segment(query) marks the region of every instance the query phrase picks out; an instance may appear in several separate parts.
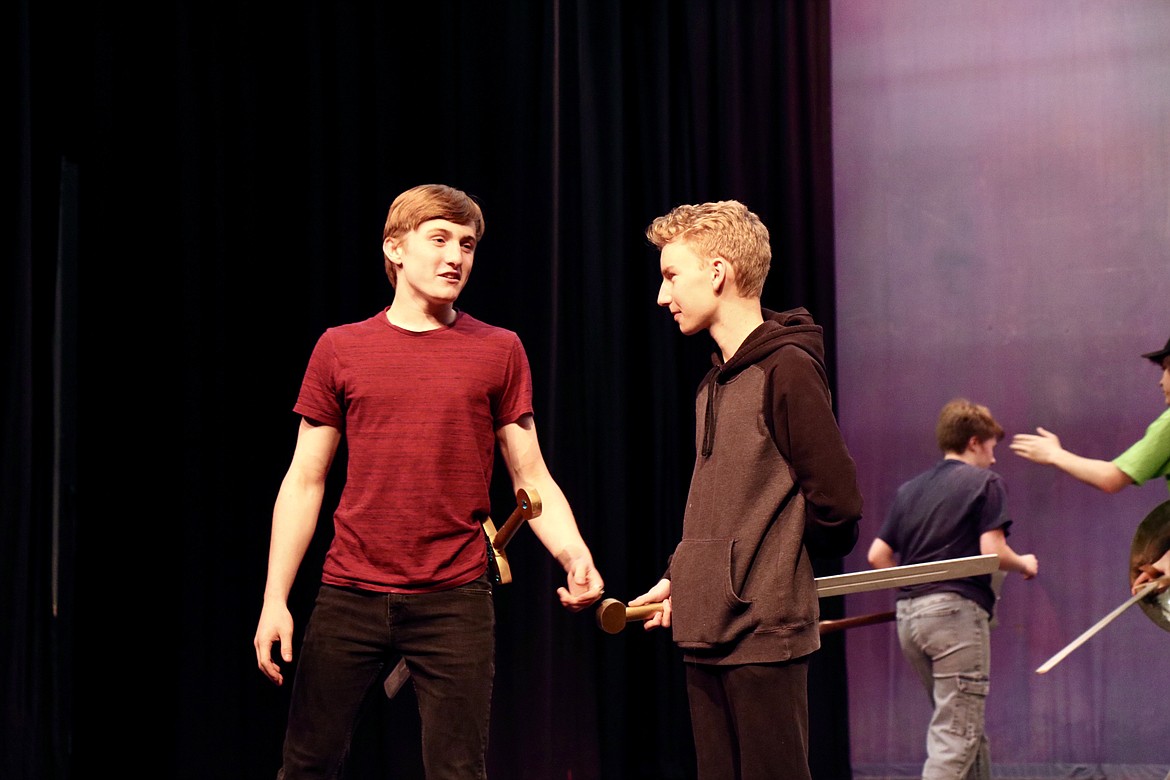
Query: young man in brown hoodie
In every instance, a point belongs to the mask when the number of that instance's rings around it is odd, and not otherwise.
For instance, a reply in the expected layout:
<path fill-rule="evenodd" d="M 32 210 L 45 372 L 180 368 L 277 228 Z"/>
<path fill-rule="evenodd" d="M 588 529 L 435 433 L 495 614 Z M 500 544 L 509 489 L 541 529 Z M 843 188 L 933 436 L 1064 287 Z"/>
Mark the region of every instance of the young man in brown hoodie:
<path fill-rule="evenodd" d="M 807 660 L 819 646 L 819 607 L 808 545 L 821 555 L 844 556 L 856 542 L 862 503 L 854 467 L 834 417 L 825 366 L 822 329 L 804 308 L 776 314 L 761 307 L 761 292 L 772 259 L 768 231 L 757 216 L 736 200 L 680 206 L 651 223 L 646 235 L 660 250 L 661 284 L 657 304 L 668 307 L 684 336 L 706 330 L 715 341 L 714 366 L 699 386 L 696 402 L 696 458 L 680 541 L 660 582 L 629 605 L 663 601 L 664 609 L 644 625 L 672 628 L 674 640 L 683 651 L 699 778 L 808 778 Z"/>

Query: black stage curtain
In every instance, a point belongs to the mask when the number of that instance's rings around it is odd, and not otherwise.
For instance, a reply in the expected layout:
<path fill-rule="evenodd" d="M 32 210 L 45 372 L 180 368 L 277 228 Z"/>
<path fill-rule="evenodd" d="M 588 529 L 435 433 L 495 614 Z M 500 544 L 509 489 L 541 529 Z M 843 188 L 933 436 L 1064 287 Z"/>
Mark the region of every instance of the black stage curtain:
<path fill-rule="evenodd" d="M 251 645 L 263 587 L 272 502 L 291 455 L 297 421 L 290 411 L 310 349 L 324 327 L 370 316 L 391 300 L 380 254 L 381 224 L 392 196 L 412 185 L 436 180 L 464 188 L 484 204 L 487 229 L 462 309 L 521 334 L 535 371 L 537 421 L 546 458 L 572 504 L 612 596 L 627 600 L 655 583 L 678 537 L 693 454 L 692 397 L 712 347 L 706 335 L 685 339 L 656 305 L 657 253 L 642 236 L 646 224 L 678 203 L 737 198 L 759 213 L 772 232 L 775 260 L 763 303 L 773 309 L 805 304 L 834 337 L 827 3 L 702 0 L 380 3 L 159 2 L 136 6 L 25 0 L 15 6 L 21 133 L 15 180 L 21 184 L 13 266 L 5 274 L 10 321 L 3 480 L 4 777 L 90 777 L 101 771 L 157 777 L 270 777 L 277 769 L 288 695 L 258 674 Z M 532 535 L 509 547 L 516 582 L 498 591 L 498 657 L 490 754 L 492 776 L 512 778 L 688 778 L 695 773 L 680 658 L 664 632 L 603 635 L 589 614 L 564 613 L 553 593 L 562 576 Z M 810 677 L 813 759 L 818 779 L 850 776 L 842 639 L 838 634 L 814 660 Z M 349 777 L 419 776 L 416 715 L 408 692 L 376 707 L 359 734 Z M 303 627 L 331 529 L 326 513 L 291 598 L 294 615 Z M 492 486 L 498 515 L 511 511 L 510 489 Z M 821 561 L 820 573 L 840 571 L 840 561 Z"/>

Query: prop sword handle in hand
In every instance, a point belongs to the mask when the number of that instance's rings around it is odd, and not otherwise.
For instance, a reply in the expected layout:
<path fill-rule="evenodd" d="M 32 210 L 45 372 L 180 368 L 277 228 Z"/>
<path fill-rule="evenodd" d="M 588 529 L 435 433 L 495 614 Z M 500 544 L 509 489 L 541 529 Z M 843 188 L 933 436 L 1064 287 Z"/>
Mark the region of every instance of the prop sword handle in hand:
<path fill-rule="evenodd" d="M 536 490 L 527 491 L 523 489 L 516 492 L 517 506 L 505 523 L 498 531 L 490 517 L 482 523 L 489 545 L 490 552 L 495 558 L 489 564 L 494 566 L 499 575 L 499 584 L 509 584 L 512 580 L 511 570 L 504 549 L 515 533 L 525 521 L 540 516 L 542 509 L 542 503 Z M 410 673 L 404 659 L 400 659 L 384 682 L 384 690 L 388 698 L 393 698 L 409 678 Z"/>
<path fill-rule="evenodd" d="M 984 554 L 918 564 L 914 564 L 815 578 L 818 598 L 865 592 L 986 574 L 998 570 L 999 560 L 996 554 Z M 597 625 L 608 633 L 620 633 L 629 621 L 647 619 L 664 608 L 660 602 L 630 607 L 615 599 L 605 599 L 596 612 Z M 862 617 L 825 622 L 830 624 L 828 631 L 886 621 L 893 618 L 893 613 L 879 613 Z"/>
<path fill-rule="evenodd" d="M 1043 674 L 1049 671 L 1073 651 L 1101 630 L 1131 606 L 1155 591 L 1170 581 L 1170 575 L 1148 583 L 1137 593 L 1106 616 L 1047 661 L 1036 670 L 1036 674 Z"/>
<path fill-rule="evenodd" d="M 663 602 L 654 602 L 636 606 L 627 606 L 616 599 L 605 599 L 596 611 L 596 620 L 599 627 L 607 633 L 614 634 L 620 633 L 629 622 L 646 620 L 663 610 Z M 893 621 L 896 617 L 895 612 L 889 611 L 846 618 L 819 621 L 818 630 L 822 635 L 846 629 Z"/>
<path fill-rule="evenodd" d="M 603 601 L 596 612 L 596 620 L 599 627 L 607 633 L 616 634 L 621 632 L 629 621 L 643 621 L 664 610 L 664 604 L 660 601 L 637 606 L 627 606 L 619 600 L 610 598 Z"/>

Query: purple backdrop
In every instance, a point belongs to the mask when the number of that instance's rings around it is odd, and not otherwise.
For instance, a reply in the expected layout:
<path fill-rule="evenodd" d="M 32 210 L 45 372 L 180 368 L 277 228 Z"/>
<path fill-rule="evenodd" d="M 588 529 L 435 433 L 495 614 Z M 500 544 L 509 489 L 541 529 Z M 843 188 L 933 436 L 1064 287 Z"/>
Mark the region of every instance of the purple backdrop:
<path fill-rule="evenodd" d="M 1010 435 L 1044 425 L 1080 455 L 1110 459 L 1139 437 L 1164 406 L 1157 368 L 1137 355 L 1161 346 L 1170 334 L 1170 4 L 1162 0 L 1000 0 L 837 0 L 832 6 L 835 191 L 838 277 L 838 395 L 842 426 L 858 465 L 867 507 L 861 539 L 846 570 L 866 569 L 865 554 L 898 485 L 939 458 L 932 436 L 938 408 L 959 394 L 989 405 Z M 1170 722 L 1164 714 L 1170 688 L 1170 638 L 1135 606 L 1045 676 L 1034 669 L 1127 598 L 1127 553 L 1137 525 L 1153 507 L 1169 498 L 1165 484 L 1150 484 L 1109 497 L 1052 469 L 1028 463 L 1010 452 L 1004 441 L 995 467 L 1008 483 L 1013 548 L 1040 557 L 1040 578 L 1029 582 L 1009 575 L 992 638 L 992 683 L 987 722 L 996 767 L 1107 766 L 1109 777 L 1140 777 L 1170 768 Z M 922 759 L 930 703 L 898 650 L 892 623 L 854 629 L 847 634 L 853 763 L 860 777 L 916 770 Z M 849 597 L 849 615 L 892 609 L 893 594 L 887 592 Z"/>

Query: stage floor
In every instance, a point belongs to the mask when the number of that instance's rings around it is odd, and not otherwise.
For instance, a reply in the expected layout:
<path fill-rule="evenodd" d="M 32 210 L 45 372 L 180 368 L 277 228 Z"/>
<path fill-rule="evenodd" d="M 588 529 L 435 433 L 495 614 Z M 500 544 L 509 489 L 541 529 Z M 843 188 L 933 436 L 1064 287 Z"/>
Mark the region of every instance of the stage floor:
<path fill-rule="evenodd" d="M 1038 765 L 992 766 L 992 780 L 1170 780 L 1170 764 L 1154 765 L 1120 765 L 1059 764 L 1055 765 Z M 889 766 L 853 766 L 853 780 L 920 780 L 921 765 L 893 765 Z"/>

